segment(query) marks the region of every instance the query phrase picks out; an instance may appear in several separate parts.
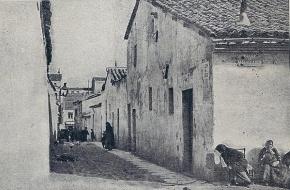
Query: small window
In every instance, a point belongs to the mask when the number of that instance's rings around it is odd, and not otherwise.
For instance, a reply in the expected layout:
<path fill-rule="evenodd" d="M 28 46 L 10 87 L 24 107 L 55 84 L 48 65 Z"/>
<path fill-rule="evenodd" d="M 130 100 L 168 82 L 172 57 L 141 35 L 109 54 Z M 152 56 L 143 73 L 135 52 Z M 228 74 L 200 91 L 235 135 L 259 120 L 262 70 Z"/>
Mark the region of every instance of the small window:
<path fill-rule="evenodd" d="M 152 87 L 149 87 L 149 109 L 151 112 L 152 108 Z"/>
<path fill-rule="evenodd" d="M 155 22 L 154 18 L 151 19 L 150 28 L 150 33 L 151 35 L 154 34 L 155 30 Z"/>
<path fill-rule="evenodd" d="M 134 58 L 133 63 L 134 67 L 136 67 L 137 61 L 137 45 L 135 45 L 134 48 Z"/>
<path fill-rule="evenodd" d="M 169 88 L 169 114 L 173 114 L 174 112 L 174 93 L 173 88 Z"/>
<path fill-rule="evenodd" d="M 73 112 L 68 112 L 68 118 L 71 119 L 73 118 Z"/>

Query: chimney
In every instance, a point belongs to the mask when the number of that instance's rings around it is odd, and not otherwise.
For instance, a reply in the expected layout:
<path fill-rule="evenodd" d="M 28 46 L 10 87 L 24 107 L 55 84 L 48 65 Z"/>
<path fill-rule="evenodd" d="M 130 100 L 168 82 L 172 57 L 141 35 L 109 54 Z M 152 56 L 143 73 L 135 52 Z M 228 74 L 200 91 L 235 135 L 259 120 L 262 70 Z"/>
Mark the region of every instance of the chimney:
<path fill-rule="evenodd" d="M 247 0 L 241 0 L 241 4 L 240 11 L 239 22 L 238 20 L 237 25 L 251 26 L 249 25 L 251 25 L 247 15 L 246 13 L 247 5 Z"/>

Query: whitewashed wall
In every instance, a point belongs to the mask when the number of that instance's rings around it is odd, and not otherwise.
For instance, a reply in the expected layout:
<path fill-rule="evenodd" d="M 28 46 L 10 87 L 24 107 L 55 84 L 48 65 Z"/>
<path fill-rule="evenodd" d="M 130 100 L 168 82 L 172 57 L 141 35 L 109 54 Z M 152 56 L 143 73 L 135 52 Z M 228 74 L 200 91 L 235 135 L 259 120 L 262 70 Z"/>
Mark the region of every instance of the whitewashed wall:
<path fill-rule="evenodd" d="M 214 144 L 225 143 L 234 147 L 244 147 L 249 151 L 255 148 L 261 148 L 267 139 L 272 139 L 276 147 L 285 151 L 290 151 L 290 81 L 289 58 L 289 53 L 285 52 L 272 52 L 264 55 L 264 64 L 260 67 L 237 67 L 235 63 L 231 60 L 232 54 L 217 54 L 214 59 L 213 76 L 214 102 Z"/>
<path fill-rule="evenodd" d="M 34 177 L 39 177 L 48 175 L 49 171 L 49 155 L 48 157 L 49 137 L 48 106 L 48 96 L 46 76 L 46 67 L 41 29 L 40 14 L 37 8 L 37 1 L 32 0 L 30 1 L 0 1 L 0 55 L 1 59 L 0 64 L 0 77 L 1 91 L 0 89 L 1 99 L 0 104 L 1 110 L 0 125 L 1 129 L 0 138 L 0 167 L 2 172 L 0 174 L 0 186 L 11 187 L 12 179 L 16 179 L 19 184 L 24 177 L 28 180 Z"/>

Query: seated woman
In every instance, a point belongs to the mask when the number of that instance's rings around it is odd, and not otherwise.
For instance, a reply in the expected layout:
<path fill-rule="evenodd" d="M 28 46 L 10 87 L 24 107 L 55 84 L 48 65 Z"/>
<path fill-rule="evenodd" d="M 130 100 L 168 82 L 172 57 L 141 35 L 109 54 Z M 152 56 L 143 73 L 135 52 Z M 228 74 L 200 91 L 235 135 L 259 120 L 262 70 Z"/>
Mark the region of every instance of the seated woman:
<path fill-rule="evenodd" d="M 277 150 L 273 145 L 273 141 L 272 140 L 268 140 L 267 142 L 266 140 L 265 146 L 260 152 L 258 157 L 258 161 L 260 164 L 261 168 L 263 171 L 263 182 L 265 185 L 269 185 L 269 183 L 273 184 L 277 184 L 278 183 L 277 181 L 279 177 L 280 169 L 280 163 L 279 165 L 280 160 L 280 156 Z"/>
<path fill-rule="evenodd" d="M 230 173 L 230 177 L 231 177 L 230 181 L 232 185 L 240 185 L 247 186 L 252 183 L 251 182 L 250 178 L 248 177 L 247 170 L 248 163 L 241 152 L 235 149 L 231 148 L 228 147 L 222 144 L 221 144 L 217 146 L 216 149 L 221 155 L 225 163 L 226 163 Z"/>

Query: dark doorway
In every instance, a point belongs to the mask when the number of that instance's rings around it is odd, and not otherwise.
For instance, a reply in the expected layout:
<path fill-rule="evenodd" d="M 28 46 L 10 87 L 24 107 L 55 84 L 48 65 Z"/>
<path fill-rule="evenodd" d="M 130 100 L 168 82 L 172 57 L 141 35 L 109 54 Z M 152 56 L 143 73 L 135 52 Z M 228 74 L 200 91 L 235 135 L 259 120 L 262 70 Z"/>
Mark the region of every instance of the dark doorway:
<path fill-rule="evenodd" d="M 131 135 L 131 106 L 129 103 L 127 106 L 128 121 L 127 124 L 128 122 L 128 135 L 127 146 L 127 150 L 130 151 L 131 151 L 131 138 L 132 140 Z"/>
<path fill-rule="evenodd" d="M 116 139 L 115 127 L 115 119 L 114 115 L 115 117 L 114 112 L 112 112 L 112 126 L 114 137 L 115 142 L 114 140 L 115 144 L 116 142 L 117 137 Z"/>
<path fill-rule="evenodd" d="M 192 165 L 193 160 L 192 157 L 193 137 L 192 139 L 193 133 L 193 128 L 192 130 L 193 124 L 193 112 L 192 114 L 193 108 L 193 93 L 192 89 L 190 89 L 182 91 L 182 110 L 183 130 L 184 147 L 183 152 L 183 170 L 186 172 L 192 172 Z"/>
<path fill-rule="evenodd" d="M 136 152 L 136 109 L 133 109 L 132 112 L 132 117 L 133 121 L 132 119 L 133 129 L 133 144 L 132 151 L 135 152 Z"/>

